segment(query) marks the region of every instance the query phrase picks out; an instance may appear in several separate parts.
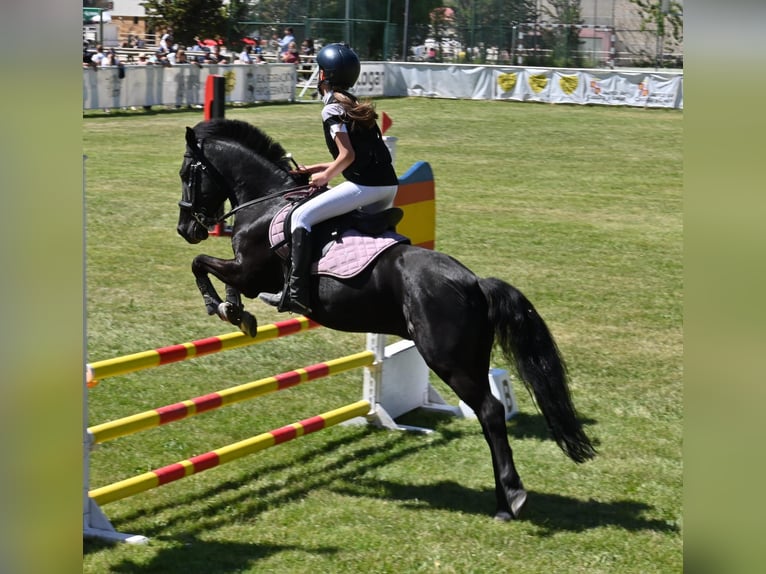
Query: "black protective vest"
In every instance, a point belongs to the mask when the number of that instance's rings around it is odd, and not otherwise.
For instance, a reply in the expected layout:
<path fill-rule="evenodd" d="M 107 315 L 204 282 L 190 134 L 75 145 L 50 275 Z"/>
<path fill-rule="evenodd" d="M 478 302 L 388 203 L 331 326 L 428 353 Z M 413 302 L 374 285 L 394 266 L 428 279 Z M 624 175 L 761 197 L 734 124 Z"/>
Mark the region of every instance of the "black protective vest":
<path fill-rule="evenodd" d="M 391 156 L 379 130 L 377 124 L 370 128 L 363 128 L 349 121 L 345 115 L 337 115 L 333 114 L 323 120 L 323 125 L 327 147 L 333 158 L 337 158 L 339 151 L 330 131 L 331 126 L 341 123 L 345 123 L 355 154 L 354 162 L 342 172 L 346 179 L 356 184 L 371 186 L 398 185 L 398 179 L 392 164 Z M 325 108 L 334 104 L 339 105 L 332 95 L 327 102 Z M 356 98 L 344 92 L 348 96 L 356 103 Z"/>

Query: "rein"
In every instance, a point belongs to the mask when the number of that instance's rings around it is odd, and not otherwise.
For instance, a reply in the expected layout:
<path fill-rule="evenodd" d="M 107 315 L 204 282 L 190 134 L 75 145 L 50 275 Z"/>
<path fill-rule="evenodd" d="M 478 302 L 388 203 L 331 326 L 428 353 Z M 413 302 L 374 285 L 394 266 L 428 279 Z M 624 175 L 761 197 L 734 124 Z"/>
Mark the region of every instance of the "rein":
<path fill-rule="evenodd" d="M 302 196 L 311 195 L 326 188 L 320 190 L 310 185 L 304 185 L 273 192 L 238 205 L 235 195 L 223 176 L 209 161 L 203 150 L 204 141 L 198 141 L 192 128 L 186 128 L 186 142 L 193 158 L 199 165 L 203 171 L 211 177 L 219 188 L 225 190 L 227 198 L 233 207 L 230 211 L 217 218 L 208 217 L 205 223 L 207 227 L 220 223 L 239 211 L 247 207 L 276 198 L 293 194 L 298 194 Z M 192 203 L 181 205 L 184 201 L 178 204 L 193 210 L 193 198 Z M 298 167 L 297 163 L 289 153 L 287 157 Z"/>
<path fill-rule="evenodd" d="M 303 194 L 303 192 L 310 192 L 305 195 L 310 195 L 319 190 L 311 185 L 305 185 L 270 193 L 266 195 L 246 202 L 235 207 L 215 221 L 218 223 L 223 221 L 242 209 L 272 199 L 282 196 L 286 196 L 292 194 Z"/>

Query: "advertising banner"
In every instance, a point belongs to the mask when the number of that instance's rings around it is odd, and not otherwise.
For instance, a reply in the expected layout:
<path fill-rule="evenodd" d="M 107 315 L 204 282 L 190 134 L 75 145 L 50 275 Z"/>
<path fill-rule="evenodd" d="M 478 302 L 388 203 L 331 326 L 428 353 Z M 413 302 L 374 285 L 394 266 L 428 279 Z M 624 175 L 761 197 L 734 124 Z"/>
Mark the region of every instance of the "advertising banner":
<path fill-rule="evenodd" d="M 358 97 L 372 97 L 385 95 L 386 69 L 386 65 L 382 63 L 365 63 L 361 63 L 361 71 L 358 79 L 351 91 Z"/>
<path fill-rule="evenodd" d="M 617 105 L 683 109 L 683 74 L 655 72 L 625 72 L 617 70 L 559 69 L 414 63 L 364 62 L 353 92 L 360 97 L 390 97 L 417 96 L 465 99 L 505 99 L 509 100 L 590 105 Z M 204 88 L 207 77 L 212 73 L 226 77 L 226 102 L 295 101 L 297 86 L 297 69 L 293 64 L 209 65 L 184 64 L 169 67 L 125 65 L 121 74 L 117 67 L 83 69 L 83 109 L 90 109 L 161 105 L 176 106 L 200 105 L 204 104 Z"/>
<path fill-rule="evenodd" d="M 249 103 L 260 101 L 294 101 L 297 72 L 294 64 L 244 65 L 208 65 L 182 64 L 173 66 L 139 65 L 125 65 L 121 75 L 117 67 L 89 68 L 83 70 L 83 109 L 114 108 L 161 105 L 174 106 L 203 105 L 204 101 L 204 90 L 207 77 L 212 74 L 225 76 L 226 82 L 226 101 Z"/>

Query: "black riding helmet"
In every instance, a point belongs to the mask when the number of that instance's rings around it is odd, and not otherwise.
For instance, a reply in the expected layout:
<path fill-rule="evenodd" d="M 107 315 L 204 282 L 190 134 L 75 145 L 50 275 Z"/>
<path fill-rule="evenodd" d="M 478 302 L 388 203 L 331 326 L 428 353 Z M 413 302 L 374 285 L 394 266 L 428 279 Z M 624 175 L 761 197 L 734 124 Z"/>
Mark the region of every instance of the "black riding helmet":
<path fill-rule="evenodd" d="M 359 76 L 361 67 L 359 58 L 355 52 L 345 44 L 341 43 L 335 43 L 324 46 L 317 55 L 316 61 L 320 68 L 324 73 L 324 81 L 328 83 L 333 89 L 347 90 L 351 88 L 356 82 Z"/>

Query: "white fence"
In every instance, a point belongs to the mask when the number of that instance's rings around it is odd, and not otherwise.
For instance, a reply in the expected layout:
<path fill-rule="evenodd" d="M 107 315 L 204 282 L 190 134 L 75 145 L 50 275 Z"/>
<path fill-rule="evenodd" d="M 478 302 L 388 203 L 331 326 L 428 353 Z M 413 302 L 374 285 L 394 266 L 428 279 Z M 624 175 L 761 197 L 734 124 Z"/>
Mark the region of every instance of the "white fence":
<path fill-rule="evenodd" d="M 360 96 L 394 97 L 411 96 L 528 101 L 552 103 L 618 105 L 683 109 L 683 73 L 673 72 L 533 68 L 509 66 L 483 66 L 448 64 L 376 62 L 365 62 L 353 91 Z M 186 64 L 171 67 L 126 65 L 122 75 L 117 67 L 83 70 L 83 109 L 115 108 L 163 105 L 168 106 L 203 105 L 206 76 L 217 73 L 226 77 L 226 102 L 249 103 L 271 101 L 294 101 L 304 80 L 300 80 L 293 64 L 227 65 L 223 66 Z"/>

